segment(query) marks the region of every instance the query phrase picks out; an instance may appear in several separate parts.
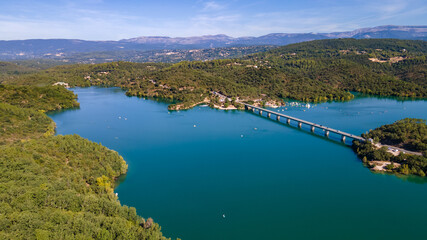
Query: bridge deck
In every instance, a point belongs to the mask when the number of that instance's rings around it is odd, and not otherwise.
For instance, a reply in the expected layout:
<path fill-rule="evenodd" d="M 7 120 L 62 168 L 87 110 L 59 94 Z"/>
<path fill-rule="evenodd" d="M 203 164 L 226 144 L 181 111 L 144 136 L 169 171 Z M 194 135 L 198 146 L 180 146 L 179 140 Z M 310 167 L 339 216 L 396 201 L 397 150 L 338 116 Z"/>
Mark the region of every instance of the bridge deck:
<path fill-rule="evenodd" d="M 278 116 L 293 120 L 311 126 L 331 132 L 344 136 L 352 138 L 361 141 L 365 141 L 365 139 L 359 136 L 348 133 L 338 130 L 321 125 L 307 121 L 290 116 L 276 112 L 266 109 L 241 102 L 239 103 L 243 104 L 248 107 L 260 110 L 264 112 L 270 113 L 275 115 Z"/>

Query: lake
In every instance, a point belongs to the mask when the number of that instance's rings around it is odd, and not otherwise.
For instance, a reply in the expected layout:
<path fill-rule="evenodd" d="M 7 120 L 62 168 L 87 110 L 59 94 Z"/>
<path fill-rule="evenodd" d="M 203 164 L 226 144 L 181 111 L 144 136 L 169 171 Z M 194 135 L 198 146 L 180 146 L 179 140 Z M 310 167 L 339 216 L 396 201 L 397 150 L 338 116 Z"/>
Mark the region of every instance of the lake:
<path fill-rule="evenodd" d="M 139 215 L 145 218 L 151 217 L 161 225 L 164 236 L 189 240 L 196 239 L 421 239 L 425 237 L 427 206 L 427 180 L 414 176 L 398 177 L 393 175 L 373 173 L 364 167 L 351 148 L 339 142 L 312 134 L 308 131 L 287 126 L 246 111 L 223 111 L 201 106 L 185 111 L 169 111 L 165 102 L 126 96 L 120 88 L 72 88 L 79 98 L 81 108 L 48 114 L 57 123 L 57 134 L 77 134 L 117 151 L 122 155 L 129 165 L 129 171 L 115 190 L 122 204 L 135 207 Z M 316 104 L 310 108 L 289 106 L 274 110 L 285 114 L 358 135 L 371 129 L 408 117 L 427 119 L 427 101 L 401 101 L 391 98 L 359 96 L 352 101 Z"/>

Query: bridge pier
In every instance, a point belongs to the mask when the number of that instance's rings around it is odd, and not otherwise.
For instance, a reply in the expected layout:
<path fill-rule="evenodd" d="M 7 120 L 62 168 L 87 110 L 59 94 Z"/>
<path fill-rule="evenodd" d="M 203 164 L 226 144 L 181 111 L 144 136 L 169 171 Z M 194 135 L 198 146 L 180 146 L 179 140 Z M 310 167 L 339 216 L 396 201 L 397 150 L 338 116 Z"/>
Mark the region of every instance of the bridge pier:
<path fill-rule="evenodd" d="M 288 125 L 291 125 L 291 120 L 296 123 L 298 128 L 302 129 L 302 124 L 309 126 L 312 133 L 315 133 L 317 127 L 318 129 L 322 130 L 325 137 L 329 138 L 330 132 L 336 133 L 338 137 L 340 137 L 342 142 L 346 144 L 347 137 L 352 139 L 350 140 L 356 140 L 362 142 L 367 141 L 364 138 L 351 134 L 334 129 L 330 128 L 300 119 L 289 116 L 284 114 L 278 113 L 259 107 L 244 103 L 246 110 L 250 110 L 254 113 L 258 113 L 261 117 L 264 112 L 268 113 L 265 115 L 270 119 L 275 116 L 276 120 L 281 123 L 285 123 L 285 121 L 281 122 L 281 117 L 283 117 Z"/>

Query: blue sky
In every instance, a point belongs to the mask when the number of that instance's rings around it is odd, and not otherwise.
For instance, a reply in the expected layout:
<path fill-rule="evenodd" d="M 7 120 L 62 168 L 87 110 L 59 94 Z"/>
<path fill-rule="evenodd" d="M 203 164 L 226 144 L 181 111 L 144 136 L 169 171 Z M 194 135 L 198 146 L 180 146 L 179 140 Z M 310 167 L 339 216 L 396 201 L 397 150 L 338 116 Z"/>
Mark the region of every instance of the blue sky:
<path fill-rule="evenodd" d="M 116 40 L 141 36 L 166 36 L 177 37 L 196 36 L 214 34 L 226 34 L 234 37 L 245 36 L 258 36 L 270 33 L 328 32 L 353 30 L 357 28 L 384 25 L 427 25 L 427 0 L 421 0 L 302 0 L 293 1 L 281 0 L 230 0 L 226 1 L 218 0 L 211 1 L 197 0 L 193 1 L 187 0 L 173 1 L 169 0 L 15 0 L 0 0 L 0 40 L 46 38 L 68 38 L 92 40 Z"/>

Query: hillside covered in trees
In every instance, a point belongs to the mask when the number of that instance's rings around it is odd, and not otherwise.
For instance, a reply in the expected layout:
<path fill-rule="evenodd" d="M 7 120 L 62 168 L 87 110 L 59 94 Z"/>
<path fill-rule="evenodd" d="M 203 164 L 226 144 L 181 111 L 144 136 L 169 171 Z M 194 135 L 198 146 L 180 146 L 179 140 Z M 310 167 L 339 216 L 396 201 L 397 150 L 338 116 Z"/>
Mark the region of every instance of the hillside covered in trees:
<path fill-rule="evenodd" d="M 15 106 L 2 102 L 0 105 L 0 145 L 14 142 L 24 140 L 28 140 L 34 138 L 39 138 L 43 136 L 49 136 L 53 134 L 55 128 L 55 124 L 49 117 L 42 113 L 33 109 L 26 109 Z"/>
<path fill-rule="evenodd" d="M 364 160 L 362 161 L 372 167 L 376 164 L 369 164 L 376 161 L 385 162 L 389 162 L 387 170 L 404 174 L 413 174 L 423 176 L 425 176 L 427 172 L 427 129 L 426 120 L 420 119 L 415 119 L 405 118 L 407 119 L 399 120 L 392 124 L 382 126 L 367 133 L 362 135 L 365 139 L 373 139 L 373 144 L 369 141 L 364 143 L 354 142 L 353 148 L 360 158 Z M 422 155 L 417 155 L 400 152 L 398 154 L 394 154 L 388 150 L 385 146 L 381 148 L 376 147 L 374 143 L 379 143 L 383 145 L 393 146 L 416 152 L 422 153 Z"/>
<path fill-rule="evenodd" d="M 1 168 L 0 181 L 0 239 L 165 239 L 160 231 L 160 227 L 150 218 L 146 220 L 137 215 L 136 209 L 121 205 L 113 191 L 116 178 L 127 172 L 127 165 L 122 157 L 116 152 L 108 149 L 100 144 L 94 143 L 75 135 L 63 136 L 54 136 L 54 122 L 42 112 L 54 109 L 76 107 L 75 94 L 63 88 L 48 86 L 42 88 L 29 86 L 19 87 L 0 85 L 0 164 Z"/>
<path fill-rule="evenodd" d="M 427 41 L 419 41 L 384 39 L 337 39 L 333 40 L 322 40 L 293 44 L 237 59 L 232 59 L 205 61 L 182 62 L 174 64 L 117 62 L 92 65 L 82 65 L 60 66 L 30 74 L 8 75 L 1 78 L 4 84 L 33 85 L 49 85 L 62 80 L 74 86 L 87 86 L 94 85 L 117 86 L 128 90 L 127 94 L 133 96 L 155 97 L 168 98 L 180 103 L 170 108 L 190 107 L 199 102 L 217 101 L 211 93 L 215 91 L 228 96 L 262 104 L 269 100 L 278 103 L 285 97 L 303 101 L 316 102 L 335 100 L 340 101 L 353 99 L 351 91 L 388 96 L 423 98 L 427 97 L 427 64 L 426 59 Z"/>
<path fill-rule="evenodd" d="M 213 92 L 219 92 L 235 99 L 241 99 L 262 104 L 268 101 L 279 103 L 284 98 L 313 102 L 336 100 L 340 101 L 353 99 L 351 91 L 388 96 L 423 98 L 427 97 L 426 64 L 426 41 L 337 39 L 339 40 L 322 40 L 291 45 L 237 59 L 171 63 L 141 63 L 119 62 L 96 64 L 63 65 L 45 69 L 6 64 L 0 69 L 0 160 L 3 172 L 0 176 L 0 239 L 164 239 L 159 226 L 150 219 L 146 220 L 137 215 L 135 209 L 121 205 L 113 191 L 115 178 L 126 172 L 127 166 L 122 157 L 115 152 L 77 136 L 53 136 L 55 123 L 42 112 L 53 110 L 78 107 L 75 95 L 62 87 L 50 85 L 59 82 L 66 82 L 72 86 L 116 86 L 126 89 L 129 96 L 154 97 L 171 99 L 179 103 L 170 106 L 171 109 L 189 108 L 200 102 L 221 104 Z M 372 131 L 365 136 L 383 143 L 423 152 L 423 156 L 403 154 L 395 156 L 382 149 L 375 149 L 371 143 L 354 143 L 355 151 L 365 161 L 388 161 L 393 163 L 390 171 L 424 176 L 427 170 L 426 149 L 426 120 L 406 119 Z"/>
<path fill-rule="evenodd" d="M 31 108 L 37 110 L 44 111 L 42 112 L 56 110 L 79 107 L 79 103 L 77 102 L 77 98 L 74 94 L 63 87 L 59 86 L 46 86 L 42 87 L 28 86 L 20 86 L 0 85 L 0 101 L 25 108 Z"/>

